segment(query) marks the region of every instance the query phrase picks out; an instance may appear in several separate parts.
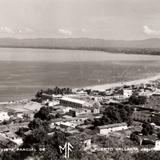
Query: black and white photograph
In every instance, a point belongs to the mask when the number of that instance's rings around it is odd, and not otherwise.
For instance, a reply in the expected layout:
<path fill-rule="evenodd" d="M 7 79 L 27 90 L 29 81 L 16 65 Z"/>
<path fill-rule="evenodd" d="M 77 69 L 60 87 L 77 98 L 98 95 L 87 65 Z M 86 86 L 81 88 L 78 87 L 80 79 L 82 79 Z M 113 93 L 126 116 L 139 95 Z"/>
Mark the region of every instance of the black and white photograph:
<path fill-rule="evenodd" d="M 160 160 L 160 0 L 0 0 L 0 160 Z"/>

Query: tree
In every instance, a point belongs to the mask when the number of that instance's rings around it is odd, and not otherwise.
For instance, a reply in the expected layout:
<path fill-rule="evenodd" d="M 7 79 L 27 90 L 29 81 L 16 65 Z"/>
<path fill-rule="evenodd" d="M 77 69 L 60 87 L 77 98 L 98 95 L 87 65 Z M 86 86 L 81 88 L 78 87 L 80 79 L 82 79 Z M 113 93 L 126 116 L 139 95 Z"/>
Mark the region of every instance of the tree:
<path fill-rule="evenodd" d="M 160 132 L 158 132 L 157 135 L 158 139 L 160 139 Z"/>
<path fill-rule="evenodd" d="M 132 95 L 129 99 L 129 103 L 131 104 L 138 105 L 142 105 L 146 103 L 147 101 L 147 100 L 146 96 L 144 96 Z"/>
<path fill-rule="evenodd" d="M 11 152 L 2 152 L 0 155 L 0 160 L 15 160 L 14 154 Z"/>
<path fill-rule="evenodd" d="M 67 141 L 65 133 L 64 133 L 60 131 L 55 131 L 55 134 L 52 136 L 47 136 L 45 140 L 45 152 L 43 152 L 41 153 L 42 159 L 43 160 L 59 160 L 63 159 L 63 157 L 61 153 L 60 154 L 59 146 L 64 146 L 65 142 Z"/>
<path fill-rule="evenodd" d="M 44 120 L 44 121 L 39 118 L 36 118 L 28 124 L 29 129 L 32 130 L 36 129 L 43 128 L 48 132 L 50 130 L 49 123 L 48 121 Z"/>
<path fill-rule="evenodd" d="M 36 100 L 37 99 L 41 98 L 44 91 L 42 90 L 41 90 L 37 92 L 35 96 Z"/>
<path fill-rule="evenodd" d="M 115 152 L 110 156 L 115 160 L 135 160 L 131 153 L 126 151 L 127 152 L 121 151 L 117 152 Z"/>
<path fill-rule="evenodd" d="M 152 122 L 156 124 L 156 125 L 160 125 L 160 114 L 155 114 L 157 115 L 152 116 Z"/>
<path fill-rule="evenodd" d="M 138 133 L 139 132 L 135 131 L 131 133 L 130 138 L 132 141 L 136 141 L 138 137 Z"/>
<path fill-rule="evenodd" d="M 40 118 L 42 120 L 50 120 L 51 118 L 50 114 L 52 110 L 52 108 L 50 107 L 44 107 L 44 106 L 40 108 L 40 109 L 36 114 L 35 112 L 34 118 Z"/>
<path fill-rule="evenodd" d="M 24 137 L 23 142 L 23 148 L 32 148 L 32 147 L 38 150 L 39 150 L 39 148 L 43 145 L 44 145 L 45 140 L 47 136 L 47 133 L 45 129 L 43 128 L 40 128 L 32 130 L 31 134 L 28 135 Z"/>
<path fill-rule="evenodd" d="M 28 128 L 22 128 L 24 127 L 20 128 L 19 128 L 17 132 L 16 130 L 16 134 L 21 137 L 23 137 L 25 132 L 28 131 Z"/>
<path fill-rule="evenodd" d="M 151 152 L 140 152 L 135 154 L 134 156 L 136 160 L 159 160 L 160 158 L 160 152 L 156 151 L 158 152 L 154 151 L 149 151 Z"/>
<path fill-rule="evenodd" d="M 143 135 L 152 135 L 154 132 L 153 126 L 151 124 L 147 123 L 143 123 L 142 126 L 142 131 L 141 131 Z"/>
<path fill-rule="evenodd" d="M 130 125 L 132 124 L 132 117 L 133 109 L 131 107 L 120 104 L 115 104 L 114 106 L 112 105 L 108 107 L 107 107 L 103 113 L 103 114 L 102 118 L 99 119 L 94 121 L 93 123 L 95 126 L 109 124 L 116 123 L 127 122 L 129 126 Z"/>

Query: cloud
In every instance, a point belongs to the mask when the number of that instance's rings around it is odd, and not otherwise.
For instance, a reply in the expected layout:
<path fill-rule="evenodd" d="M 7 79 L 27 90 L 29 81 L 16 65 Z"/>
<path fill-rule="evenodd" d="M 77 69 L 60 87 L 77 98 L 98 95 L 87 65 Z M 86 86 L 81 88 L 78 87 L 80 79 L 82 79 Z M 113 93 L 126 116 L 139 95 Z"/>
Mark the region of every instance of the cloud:
<path fill-rule="evenodd" d="M 5 26 L 1 26 L 3 27 L 0 27 L 0 31 L 1 33 L 5 33 L 14 34 L 15 33 L 13 29 L 10 28 Z"/>
<path fill-rule="evenodd" d="M 26 28 L 24 29 L 20 29 L 19 28 L 18 33 L 33 33 L 34 31 L 34 30 L 30 28 Z"/>
<path fill-rule="evenodd" d="M 145 34 L 149 35 L 153 35 L 158 36 L 160 35 L 160 30 L 156 30 L 150 29 L 146 24 L 144 27 L 143 25 L 143 30 Z"/>
<path fill-rule="evenodd" d="M 72 35 L 72 32 L 70 30 L 64 29 L 60 29 L 58 30 L 61 34 L 68 35 Z"/>
<path fill-rule="evenodd" d="M 34 30 L 30 28 L 25 28 L 25 32 L 32 33 L 34 32 Z"/>

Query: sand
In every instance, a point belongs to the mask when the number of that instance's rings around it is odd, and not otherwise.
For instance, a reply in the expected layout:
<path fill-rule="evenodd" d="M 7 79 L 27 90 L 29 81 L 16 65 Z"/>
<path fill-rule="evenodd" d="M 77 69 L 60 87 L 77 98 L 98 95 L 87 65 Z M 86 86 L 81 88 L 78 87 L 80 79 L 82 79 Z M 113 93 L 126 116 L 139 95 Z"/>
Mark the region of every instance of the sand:
<path fill-rule="evenodd" d="M 160 74 L 157 75 L 152 77 L 150 77 L 143 79 L 136 80 L 123 82 L 112 83 L 99 85 L 89 86 L 88 86 L 83 89 L 90 89 L 94 90 L 105 91 L 107 89 L 118 87 L 120 87 L 124 85 L 130 85 L 128 86 L 132 85 L 145 84 L 150 82 L 153 81 L 160 79 Z"/>

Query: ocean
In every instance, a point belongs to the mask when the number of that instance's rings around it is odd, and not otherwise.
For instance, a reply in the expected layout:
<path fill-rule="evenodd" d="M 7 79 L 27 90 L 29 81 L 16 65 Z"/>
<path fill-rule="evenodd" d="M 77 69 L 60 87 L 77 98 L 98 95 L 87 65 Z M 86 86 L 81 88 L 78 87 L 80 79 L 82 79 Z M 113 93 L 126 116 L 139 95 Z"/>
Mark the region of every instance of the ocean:
<path fill-rule="evenodd" d="M 139 79 L 154 76 L 160 72 L 160 56 L 142 55 L 132 55 L 113 53 L 109 53 L 94 51 L 63 50 L 57 50 L 35 49 L 29 49 L 1 48 L 0 51 L 0 102 L 4 101 L 17 100 L 25 98 L 32 98 L 38 90 L 43 89 L 52 88 L 56 86 L 76 88 L 102 84 L 109 83 L 121 82 Z"/>

